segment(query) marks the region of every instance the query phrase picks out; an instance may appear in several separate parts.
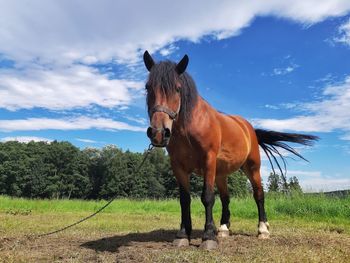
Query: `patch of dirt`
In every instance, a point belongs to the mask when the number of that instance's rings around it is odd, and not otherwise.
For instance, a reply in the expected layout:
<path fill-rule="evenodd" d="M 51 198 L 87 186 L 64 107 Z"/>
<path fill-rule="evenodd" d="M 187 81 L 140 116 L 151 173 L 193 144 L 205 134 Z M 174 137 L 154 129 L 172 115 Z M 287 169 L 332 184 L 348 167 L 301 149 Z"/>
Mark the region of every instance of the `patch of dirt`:
<path fill-rule="evenodd" d="M 273 236 L 268 240 L 258 240 L 255 235 L 248 233 L 234 233 L 229 237 L 219 239 L 219 247 L 216 251 L 206 252 L 198 248 L 201 242 L 202 231 L 193 231 L 190 247 L 180 249 L 173 247 L 172 243 L 176 230 L 156 230 L 145 233 L 134 233 L 113 235 L 109 237 L 93 236 L 81 237 L 67 234 L 37 238 L 30 237 L 20 238 L 0 238 L 0 262 L 139 262 L 209 262 L 220 259 L 220 262 L 230 262 L 234 261 L 241 262 L 302 262 L 306 261 L 313 262 L 350 262 L 350 235 L 326 232 L 321 234 L 299 233 L 288 236 Z"/>

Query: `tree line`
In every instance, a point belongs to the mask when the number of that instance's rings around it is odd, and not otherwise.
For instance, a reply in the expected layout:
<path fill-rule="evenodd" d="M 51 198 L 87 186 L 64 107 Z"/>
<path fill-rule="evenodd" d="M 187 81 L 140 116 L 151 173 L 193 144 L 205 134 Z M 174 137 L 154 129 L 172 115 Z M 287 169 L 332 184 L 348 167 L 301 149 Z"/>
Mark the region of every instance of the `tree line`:
<path fill-rule="evenodd" d="M 145 198 L 172 198 L 178 196 L 178 188 L 170 166 L 169 157 L 163 149 L 154 149 L 146 160 L 139 172 L 135 174 L 136 169 L 144 158 L 144 153 L 137 153 L 129 151 L 124 151 L 114 146 L 110 145 L 101 149 L 93 148 L 86 148 L 81 150 L 68 142 L 36 142 L 22 143 L 15 141 L 0 143 L 0 194 L 19 197 L 34 198 L 56 198 L 107 199 L 112 197 Z M 231 196 L 244 196 L 251 193 L 251 187 L 246 176 L 239 170 L 228 177 L 228 185 Z M 191 195 L 200 196 L 202 191 L 203 181 L 202 177 L 191 175 Z M 270 175 L 268 183 L 269 191 L 280 191 L 284 189 L 280 179 Z"/>
<path fill-rule="evenodd" d="M 268 192 L 274 192 L 287 194 L 293 192 L 297 192 L 301 193 L 302 189 L 296 176 L 293 176 L 288 179 L 284 174 L 280 175 L 276 173 L 271 172 L 268 178 L 267 187 Z"/>

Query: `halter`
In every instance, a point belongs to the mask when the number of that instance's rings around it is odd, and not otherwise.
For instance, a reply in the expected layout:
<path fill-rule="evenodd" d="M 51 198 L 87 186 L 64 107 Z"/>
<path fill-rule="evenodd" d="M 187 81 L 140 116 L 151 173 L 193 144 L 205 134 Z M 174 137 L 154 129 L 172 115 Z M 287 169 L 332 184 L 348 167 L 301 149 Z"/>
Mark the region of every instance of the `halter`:
<path fill-rule="evenodd" d="M 151 118 L 152 116 L 155 112 L 163 112 L 167 114 L 170 118 L 170 119 L 175 120 L 178 114 L 178 112 L 175 112 L 168 108 L 164 106 L 160 105 L 156 105 L 156 106 L 149 110 L 149 114 Z"/>

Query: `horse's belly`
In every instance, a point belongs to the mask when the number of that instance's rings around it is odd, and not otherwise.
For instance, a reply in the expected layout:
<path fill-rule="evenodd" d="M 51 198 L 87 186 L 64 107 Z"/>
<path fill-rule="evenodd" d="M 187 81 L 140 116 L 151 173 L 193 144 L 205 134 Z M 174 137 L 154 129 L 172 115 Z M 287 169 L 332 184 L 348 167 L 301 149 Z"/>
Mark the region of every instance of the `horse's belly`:
<path fill-rule="evenodd" d="M 235 171 L 239 169 L 243 164 L 245 160 L 245 158 L 240 158 L 240 156 L 225 156 L 219 155 L 217 159 L 216 170 L 218 175 L 225 175 Z M 227 157 L 229 158 L 224 158 Z"/>
<path fill-rule="evenodd" d="M 227 174 L 233 172 L 237 170 L 243 165 L 247 158 L 249 149 L 248 150 L 248 145 L 242 141 L 238 142 L 237 142 L 233 145 L 223 145 L 218 153 L 217 158 L 217 174 Z"/>
<path fill-rule="evenodd" d="M 221 145 L 218 152 L 217 159 L 217 174 L 227 174 L 237 170 L 243 165 L 247 158 L 250 151 L 250 142 L 249 133 L 243 123 L 238 117 L 224 115 L 221 125 Z"/>

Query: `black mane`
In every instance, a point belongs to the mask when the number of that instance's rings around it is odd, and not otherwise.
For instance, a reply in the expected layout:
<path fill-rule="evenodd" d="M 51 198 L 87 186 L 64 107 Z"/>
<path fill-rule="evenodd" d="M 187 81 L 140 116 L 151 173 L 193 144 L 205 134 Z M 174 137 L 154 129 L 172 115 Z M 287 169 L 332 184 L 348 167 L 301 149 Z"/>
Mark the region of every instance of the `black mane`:
<path fill-rule="evenodd" d="M 169 61 L 162 61 L 161 63 L 155 64 L 150 72 L 148 80 L 148 89 L 153 89 L 153 91 L 157 91 L 154 89 L 160 88 L 164 94 L 168 97 L 170 97 L 176 94 L 176 80 L 179 80 L 182 85 L 180 95 L 181 93 L 181 106 L 179 114 L 179 117 L 183 120 L 185 125 L 190 120 L 192 111 L 197 102 L 198 94 L 196 86 L 192 78 L 189 74 L 185 72 L 179 76 L 175 70 L 176 63 Z M 147 106 L 148 104 L 148 98 L 147 100 Z"/>

